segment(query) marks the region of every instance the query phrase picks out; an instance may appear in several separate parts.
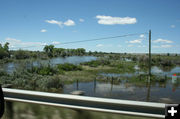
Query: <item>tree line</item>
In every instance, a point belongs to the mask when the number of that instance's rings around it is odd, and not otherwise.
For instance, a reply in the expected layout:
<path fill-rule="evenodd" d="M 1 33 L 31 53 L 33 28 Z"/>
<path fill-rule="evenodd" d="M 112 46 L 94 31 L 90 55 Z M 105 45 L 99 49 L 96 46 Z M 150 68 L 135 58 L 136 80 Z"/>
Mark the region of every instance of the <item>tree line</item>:
<path fill-rule="evenodd" d="M 81 56 L 86 54 L 86 50 L 83 48 L 71 49 L 59 48 L 55 48 L 54 45 L 46 45 L 43 50 L 44 50 L 45 53 L 50 57 L 54 57 L 61 56 L 59 57 L 71 56 L 78 55 L 76 56 Z"/>
<path fill-rule="evenodd" d="M 49 57 L 51 58 L 52 57 L 58 57 L 75 56 L 82 56 L 86 54 L 86 50 L 83 48 L 71 49 L 59 48 L 55 48 L 55 46 L 53 45 L 48 45 L 44 46 L 43 51 L 31 51 L 19 49 L 20 50 L 9 50 L 9 44 L 7 41 L 4 45 L 0 44 L 0 59 L 10 58 L 13 59 L 21 59 L 36 58 L 40 58 L 44 59 L 45 57 L 45 59 Z"/>

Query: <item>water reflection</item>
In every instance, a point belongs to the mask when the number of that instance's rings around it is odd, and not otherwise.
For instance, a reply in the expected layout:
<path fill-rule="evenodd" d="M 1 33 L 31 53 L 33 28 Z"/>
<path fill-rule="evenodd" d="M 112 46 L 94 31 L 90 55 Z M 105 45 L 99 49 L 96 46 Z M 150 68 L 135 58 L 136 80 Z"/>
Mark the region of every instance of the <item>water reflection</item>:
<path fill-rule="evenodd" d="M 172 70 L 168 71 L 165 71 L 160 68 L 156 66 L 153 66 L 151 69 L 151 73 L 154 75 L 161 76 L 165 76 L 172 77 L 173 74 L 179 74 L 180 72 L 180 67 L 178 66 L 173 68 L 169 68 Z M 147 74 L 147 72 L 140 71 L 139 67 L 136 65 L 135 66 L 136 72 L 132 73 L 118 73 L 120 74 L 114 73 L 100 73 L 101 76 L 112 77 L 131 77 L 136 76 L 142 74 Z M 179 77 L 178 75 L 177 77 Z"/>
<path fill-rule="evenodd" d="M 89 82 L 81 82 L 69 84 L 64 86 L 63 93 L 69 94 L 71 92 L 78 89 L 78 90 L 84 91 L 86 96 L 92 96 L 99 97 L 112 98 L 130 100 L 146 101 L 159 102 L 164 102 L 160 99 L 163 98 L 169 98 L 171 99 L 173 103 L 180 103 L 180 79 L 178 79 L 176 83 L 172 83 L 172 82 L 171 78 L 167 78 L 167 79 L 161 82 L 155 82 L 139 83 L 139 84 L 135 82 L 134 83 L 129 81 L 130 80 L 112 81 L 96 81 L 96 80 Z M 78 84 L 78 88 L 77 87 Z"/>
<path fill-rule="evenodd" d="M 58 57 L 47 60 L 40 60 L 30 61 L 26 60 L 28 61 L 20 61 L 15 63 L 13 62 L 8 63 L 4 64 L 0 64 L 1 70 L 4 70 L 8 72 L 8 73 L 12 73 L 17 67 L 21 67 L 25 66 L 27 68 L 34 66 L 40 66 L 42 64 L 47 64 L 49 63 L 51 65 L 61 64 L 66 63 L 79 64 L 83 62 L 87 62 L 89 61 L 96 60 L 97 58 L 93 56 L 73 56 L 69 57 L 64 57 L 66 58 Z"/>

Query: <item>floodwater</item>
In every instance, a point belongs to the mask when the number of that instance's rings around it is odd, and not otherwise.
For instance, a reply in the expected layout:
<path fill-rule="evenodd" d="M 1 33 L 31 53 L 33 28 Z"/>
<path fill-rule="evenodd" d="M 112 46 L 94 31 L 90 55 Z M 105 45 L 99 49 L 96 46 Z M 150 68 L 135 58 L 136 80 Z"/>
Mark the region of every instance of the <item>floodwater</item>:
<path fill-rule="evenodd" d="M 97 58 L 93 56 L 73 56 L 69 57 L 64 57 L 66 58 L 58 57 L 47 60 L 40 60 L 25 62 L 28 68 L 29 66 L 30 68 L 31 63 L 33 66 L 37 66 L 41 64 L 47 64 L 49 63 L 51 65 L 62 64 L 66 63 L 79 64 L 83 62 L 87 62 L 89 61 L 96 60 Z M 15 63 L 12 62 L 4 64 L 0 64 L 1 71 L 2 70 L 4 70 L 9 73 L 12 73 L 17 67 L 21 67 L 21 65 L 24 65 L 24 62 L 22 61 Z"/>
<path fill-rule="evenodd" d="M 172 80 L 172 75 L 180 72 L 180 67 L 171 68 L 164 70 L 156 66 L 152 67 L 152 74 L 162 76 L 166 75 L 167 79 L 163 82 L 149 83 L 138 84 L 129 81 L 132 77 L 138 74 L 142 74 L 146 72 L 138 71 L 141 69 L 137 66 L 135 66 L 136 72 L 134 73 L 115 74 L 111 73 L 106 74 L 104 73 L 98 75 L 102 75 L 112 77 L 122 77 L 125 79 L 114 82 L 112 80 L 108 81 L 96 81 L 96 80 L 88 82 L 82 82 L 78 81 L 71 84 L 66 84 L 63 89 L 62 93 L 66 94 L 70 94 L 73 90 L 80 90 L 85 92 L 85 96 L 109 98 L 128 100 L 143 101 L 151 102 L 172 103 L 180 103 L 180 76 L 176 80 Z M 32 104 L 20 103 L 15 102 L 13 105 L 14 112 L 12 117 L 7 119 L 27 119 L 25 118 L 36 119 L 48 118 L 55 119 L 64 119 L 62 118 L 71 119 L 126 119 L 145 119 L 143 118 L 131 116 L 127 116 L 112 114 L 101 113 L 86 111 L 80 111 L 61 108 L 55 107 L 45 106 Z M 53 58 L 49 60 L 43 60 L 33 61 L 33 65 L 37 66 L 42 63 L 49 63 L 52 65 L 67 63 L 80 64 L 78 63 L 96 60 L 96 57 L 88 56 L 72 56 L 74 57 L 58 58 Z M 0 66 L 0 67 L 4 69 L 9 73 L 13 72 L 16 68 L 22 64 L 20 63 L 8 63 Z M 6 113 L 3 119 L 5 119 L 10 115 Z"/>
<path fill-rule="evenodd" d="M 173 74 L 177 74 L 180 73 L 180 66 L 177 66 L 173 68 L 168 68 L 168 70 L 166 69 L 162 69 L 156 66 L 154 66 L 151 68 L 151 72 L 153 75 L 162 76 L 172 77 Z M 136 64 L 134 68 L 136 71 L 133 73 L 124 73 L 120 74 L 114 73 L 102 73 L 99 75 L 110 77 L 129 77 L 136 76 L 140 74 L 145 74 L 149 73 L 147 72 L 140 71 L 140 69 Z M 176 77 L 180 77 L 180 76 L 178 76 Z"/>
<path fill-rule="evenodd" d="M 166 77 L 167 78 L 165 81 L 152 84 L 145 84 L 137 85 L 129 82 L 128 80 L 131 80 L 131 78 L 140 74 L 144 74 L 148 72 L 146 72 L 140 71 L 140 69 L 137 65 L 134 67 L 136 70 L 136 72 L 132 73 L 114 74 L 116 73 L 104 73 L 98 74 L 107 77 L 122 77 L 123 79 L 118 82 L 114 83 L 110 81 L 103 81 L 79 82 L 78 84 L 75 82 L 71 84 L 68 84 L 64 86 L 63 93 L 69 94 L 71 92 L 75 90 L 80 90 L 84 91 L 86 96 L 102 97 L 109 98 L 123 99 L 134 100 L 144 101 L 161 102 L 165 102 L 169 103 L 171 102 L 176 103 L 174 102 L 180 103 L 180 77 L 178 76 L 177 75 L 177 80 L 173 81 L 172 80 L 172 75 L 178 73 L 180 73 L 180 67 L 178 66 L 172 68 L 162 69 L 156 66 L 152 66 L 152 74 L 165 78 Z M 42 63 L 46 64 L 50 63 L 49 64 L 53 65 L 67 63 L 79 64 L 80 63 L 95 60 L 98 58 L 91 56 L 71 56 L 73 57 L 60 58 L 62 57 L 54 58 L 53 58 L 49 60 L 40 60 L 34 61 L 30 64 L 37 66 Z M 16 67 L 20 66 L 21 62 L 19 63 L 8 63 L 1 66 L 5 70 L 10 73 L 14 71 Z"/>
<path fill-rule="evenodd" d="M 142 84 L 130 83 L 128 80 L 123 80 L 115 83 L 111 81 L 103 81 L 105 82 L 99 81 L 83 82 L 76 82 L 72 84 L 65 85 L 65 86 L 62 92 L 67 94 L 75 90 L 79 90 L 84 91 L 86 96 L 101 97 L 108 98 L 123 99 L 128 100 L 147 101 L 153 102 L 170 103 L 180 103 L 180 78 L 178 78 L 174 83 L 170 78 L 166 80 L 168 81 L 162 82 Z"/>

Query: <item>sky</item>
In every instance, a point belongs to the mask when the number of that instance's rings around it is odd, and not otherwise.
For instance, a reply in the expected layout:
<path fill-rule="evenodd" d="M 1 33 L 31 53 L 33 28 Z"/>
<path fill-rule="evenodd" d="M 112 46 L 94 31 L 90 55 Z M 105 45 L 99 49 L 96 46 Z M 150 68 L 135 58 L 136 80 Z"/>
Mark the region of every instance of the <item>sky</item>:
<path fill-rule="evenodd" d="M 44 45 L 48 45 L 52 44 L 60 48 L 84 48 L 88 51 L 118 52 L 119 53 L 148 53 L 148 40 L 149 38 L 148 33 L 151 28 L 152 34 L 152 53 L 180 53 L 180 0 L 0 0 L 0 43 L 10 42 L 9 46 L 11 50 L 23 49 L 28 50 L 43 50 Z M 64 44 L 62 43 L 84 40 L 125 35 L 127 34 L 138 34 L 134 36 L 116 38 L 96 41 L 68 44 Z"/>

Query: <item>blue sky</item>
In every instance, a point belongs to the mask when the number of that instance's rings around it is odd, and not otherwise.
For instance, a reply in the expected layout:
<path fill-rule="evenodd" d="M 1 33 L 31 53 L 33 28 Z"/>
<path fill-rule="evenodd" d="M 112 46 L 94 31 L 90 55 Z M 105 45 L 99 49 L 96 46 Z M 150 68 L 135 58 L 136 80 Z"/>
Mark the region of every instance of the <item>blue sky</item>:
<path fill-rule="evenodd" d="M 73 41 L 94 39 L 95 38 L 107 37 L 121 35 L 135 33 L 142 33 L 147 32 L 150 28 L 152 31 L 152 53 L 180 53 L 180 1 L 178 0 L 107 0 L 0 0 L 0 43 L 10 42 L 10 49 L 16 49 L 28 46 L 35 46 L 37 47 L 23 48 L 30 50 L 42 50 L 44 44 L 53 44 L 57 47 L 70 48 L 85 48 L 86 50 L 112 52 L 122 52 L 141 53 L 148 52 L 148 36 L 147 34 L 108 40 L 97 41 L 63 45 L 61 43 Z"/>

